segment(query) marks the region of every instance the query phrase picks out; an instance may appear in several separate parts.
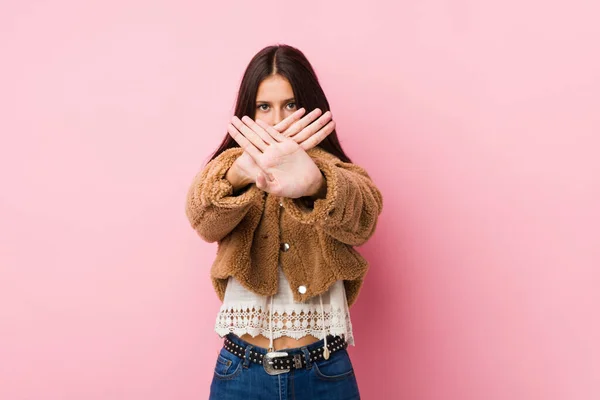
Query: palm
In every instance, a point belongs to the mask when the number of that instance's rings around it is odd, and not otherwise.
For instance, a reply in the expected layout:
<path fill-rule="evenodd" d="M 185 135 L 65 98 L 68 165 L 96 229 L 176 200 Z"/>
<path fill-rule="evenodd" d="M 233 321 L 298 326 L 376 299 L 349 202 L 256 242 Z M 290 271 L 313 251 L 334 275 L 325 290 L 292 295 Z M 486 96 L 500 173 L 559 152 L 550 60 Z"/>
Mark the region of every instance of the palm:
<path fill-rule="evenodd" d="M 310 188 L 313 183 L 320 178 L 321 172 L 307 153 L 294 141 L 290 139 L 269 146 L 259 157 L 257 162 L 260 167 L 267 175 L 271 193 L 279 196 L 291 198 L 297 198 L 303 196 Z"/>

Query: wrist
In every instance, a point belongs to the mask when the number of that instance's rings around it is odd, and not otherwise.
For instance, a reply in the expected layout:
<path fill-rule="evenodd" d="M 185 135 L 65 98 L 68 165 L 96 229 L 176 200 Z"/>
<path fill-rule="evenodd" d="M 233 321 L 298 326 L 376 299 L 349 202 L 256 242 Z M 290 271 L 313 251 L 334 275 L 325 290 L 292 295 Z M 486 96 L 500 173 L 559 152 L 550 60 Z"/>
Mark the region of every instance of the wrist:
<path fill-rule="evenodd" d="M 320 173 L 320 178 L 311 189 L 307 195 L 310 199 L 314 200 L 318 199 L 322 199 L 326 197 L 327 189 L 326 179 L 322 173 Z"/>
<path fill-rule="evenodd" d="M 252 183 L 252 181 L 241 174 L 238 168 L 236 162 L 227 170 L 225 177 L 231 184 L 233 186 L 233 190 L 236 191 Z"/>

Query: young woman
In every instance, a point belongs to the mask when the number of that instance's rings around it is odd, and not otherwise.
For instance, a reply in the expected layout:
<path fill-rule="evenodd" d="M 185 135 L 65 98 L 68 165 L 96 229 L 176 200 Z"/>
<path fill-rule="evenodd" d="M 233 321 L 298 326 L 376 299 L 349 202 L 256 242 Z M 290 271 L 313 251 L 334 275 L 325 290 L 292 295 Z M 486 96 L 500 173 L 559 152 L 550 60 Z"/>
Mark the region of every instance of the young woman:
<path fill-rule="evenodd" d="M 349 309 L 356 299 L 368 267 L 367 261 L 352 247 L 363 244 L 372 236 L 382 209 L 382 195 L 364 169 L 351 162 L 339 143 L 328 102 L 312 67 L 301 51 L 290 46 L 280 45 L 263 48 L 250 62 L 242 80 L 234 115 L 225 138 L 208 163 L 196 176 L 188 193 L 186 212 L 191 225 L 205 242 L 218 242 L 218 250 L 210 274 L 216 293 L 223 302 L 216 320 L 215 330 L 225 341 L 218 354 L 209 399 L 297 399 L 360 399 L 357 381 L 346 347 L 354 344 Z"/>

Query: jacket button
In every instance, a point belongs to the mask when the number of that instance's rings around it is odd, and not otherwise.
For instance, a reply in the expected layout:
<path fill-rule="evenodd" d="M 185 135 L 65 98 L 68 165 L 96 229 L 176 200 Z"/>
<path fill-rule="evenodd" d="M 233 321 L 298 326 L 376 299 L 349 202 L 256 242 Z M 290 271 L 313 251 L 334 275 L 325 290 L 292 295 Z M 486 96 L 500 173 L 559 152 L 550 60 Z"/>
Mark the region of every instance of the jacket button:
<path fill-rule="evenodd" d="M 307 290 L 306 286 L 302 285 L 298 287 L 298 289 L 299 293 L 304 294 L 308 291 Z"/>
<path fill-rule="evenodd" d="M 290 246 L 288 243 L 282 243 L 281 245 L 281 249 L 283 252 L 287 252 L 289 250 Z"/>

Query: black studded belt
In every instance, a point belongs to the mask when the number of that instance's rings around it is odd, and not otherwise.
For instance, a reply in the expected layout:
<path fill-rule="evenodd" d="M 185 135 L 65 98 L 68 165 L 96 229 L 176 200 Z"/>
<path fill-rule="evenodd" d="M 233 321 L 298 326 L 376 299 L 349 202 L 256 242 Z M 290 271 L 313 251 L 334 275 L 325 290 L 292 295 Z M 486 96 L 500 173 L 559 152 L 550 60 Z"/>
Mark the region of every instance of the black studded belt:
<path fill-rule="evenodd" d="M 305 355 L 297 350 L 293 354 L 283 351 L 268 352 L 264 354 L 255 351 L 251 349 L 249 352 L 249 360 L 254 363 L 262 365 L 267 373 L 271 375 L 275 375 L 288 372 L 293 369 L 301 369 L 306 368 L 306 360 Z M 327 343 L 328 352 L 331 353 L 347 348 L 348 344 L 344 338 L 339 336 L 328 336 Z M 246 346 L 241 346 L 231 341 L 226 337 L 224 341 L 224 348 L 233 354 L 244 359 L 246 352 Z M 312 362 L 328 358 L 325 354 L 325 348 L 323 346 L 315 349 L 309 350 L 310 358 Z"/>

